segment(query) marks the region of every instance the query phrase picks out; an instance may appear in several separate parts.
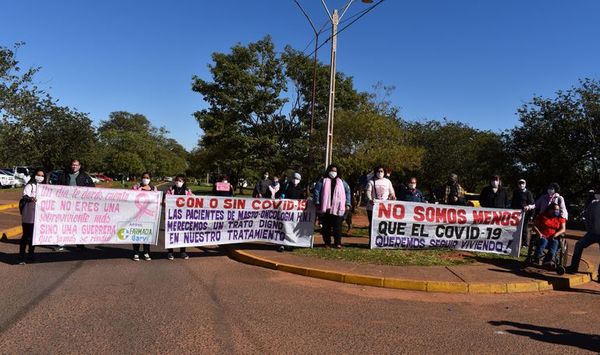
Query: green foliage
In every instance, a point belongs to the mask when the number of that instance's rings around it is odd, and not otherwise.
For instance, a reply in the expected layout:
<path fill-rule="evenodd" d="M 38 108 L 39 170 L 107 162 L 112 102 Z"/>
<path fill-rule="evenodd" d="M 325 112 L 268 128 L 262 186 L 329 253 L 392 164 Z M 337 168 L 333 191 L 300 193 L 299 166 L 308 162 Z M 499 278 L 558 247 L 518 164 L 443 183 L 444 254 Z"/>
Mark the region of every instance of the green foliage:
<path fill-rule="evenodd" d="M 546 98 L 535 96 L 532 101 L 522 106 L 518 111 L 521 124 L 505 134 L 504 138 L 507 145 L 507 150 L 519 171 L 528 181 L 528 185 L 543 190 L 552 181 L 559 182 L 563 188 L 563 193 L 567 198 L 582 194 L 599 183 L 600 149 L 598 138 L 600 134 L 600 84 L 596 80 L 586 79 L 580 82 L 580 86 L 564 91 L 558 91 L 555 98 Z"/>
<path fill-rule="evenodd" d="M 167 137 L 168 131 L 164 128 L 158 129 L 152 126 L 150 122 L 144 115 L 119 111 L 110 113 L 108 121 L 103 121 L 98 129 L 100 142 L 103 148 L 103 164 L 105 170 L 116 173 L 141 175 L 145 170 L 156 176 L 174 175 L 184 173 L 187 168 L 187 151 L 174 140 Z"/>

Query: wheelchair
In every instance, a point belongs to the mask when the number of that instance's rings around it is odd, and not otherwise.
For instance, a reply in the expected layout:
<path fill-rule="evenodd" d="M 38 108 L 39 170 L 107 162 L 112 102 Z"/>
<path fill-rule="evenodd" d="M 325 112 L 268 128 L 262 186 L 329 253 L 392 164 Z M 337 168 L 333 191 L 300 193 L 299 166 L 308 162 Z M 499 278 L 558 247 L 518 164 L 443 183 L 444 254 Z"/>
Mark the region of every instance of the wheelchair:
<path fill-rule="evenodd" d="M 563 275 L 566 271 L 568 252 L 568 246 L 564 234 L 557 237 L 559 244 L 558 250 L 551 261 L 554 271 L 559 275 Z M 534 259 L 534 254 L 537 247 L 541 238 L 538 234 L 531 234 L 530 240 L 528 244 L 528 248 L 526 260 L 524 262 L 524 267 L 535 265 L 537 266 Z M 543 260 L 549 252 L 548 248 L 542 252 L 542 255 L 539 260 Z"/>

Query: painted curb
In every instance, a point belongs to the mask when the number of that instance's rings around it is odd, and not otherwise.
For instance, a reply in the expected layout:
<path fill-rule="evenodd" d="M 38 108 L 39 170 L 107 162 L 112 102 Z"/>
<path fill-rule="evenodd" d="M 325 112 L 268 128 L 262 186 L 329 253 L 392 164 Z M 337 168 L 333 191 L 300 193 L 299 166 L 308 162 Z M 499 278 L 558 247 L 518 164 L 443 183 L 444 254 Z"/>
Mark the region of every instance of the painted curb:
<path fill-rule="evenodd" d="M 9 239 L 19 236 L 22 234 L 22 228 L 21 226 L 17 226 L 4 230 L 0 231 L 0 235 L 2 240 Z"/>
<path fill-rule="evenodd" d="M 593 269 L 594 265 L 583 259 L 588 267 L 588 273 L 583 274 L 569 275 L 565 277 L 549 277 L 549 280 L 534 280 L 527 282 L 493 283 L 487 283 L 475 282 L 471 283 L 463 282 L 450 282 L 388 278 L 318 269 L 283 263 L 256 256 L 249 252 L 229 247 L 228 252 L 231 259 L 247 264 L 295 274 L 310 277 L 345 283 L 386 288 L 430 292 L 455 293 L 500 294 L 513 293 L 536 292 L 551 290 L 565 290 L 591 281 L 594 274 Z"/>
<path fill-rule="evenodd" d="M 18 201 L 17 203 L 6 204 L 4 205 L 0 205 L 0 211 L 11 209 L 15 209 L 18 208 L 19 204 Z"/>

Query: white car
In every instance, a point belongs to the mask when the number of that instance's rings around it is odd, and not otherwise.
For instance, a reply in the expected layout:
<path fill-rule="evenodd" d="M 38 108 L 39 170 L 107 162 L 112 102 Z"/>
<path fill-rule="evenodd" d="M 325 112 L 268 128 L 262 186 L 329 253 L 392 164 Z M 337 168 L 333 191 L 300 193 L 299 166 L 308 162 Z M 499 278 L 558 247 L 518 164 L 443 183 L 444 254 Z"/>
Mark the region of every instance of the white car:
<path fill-rule="evenodd" d="M 0 187 L 4 188 L 5 187 L 13 187 L 16 185 L 16 181 L 14 176 L 9 172 L 4 170 L 0 170 Z"/>

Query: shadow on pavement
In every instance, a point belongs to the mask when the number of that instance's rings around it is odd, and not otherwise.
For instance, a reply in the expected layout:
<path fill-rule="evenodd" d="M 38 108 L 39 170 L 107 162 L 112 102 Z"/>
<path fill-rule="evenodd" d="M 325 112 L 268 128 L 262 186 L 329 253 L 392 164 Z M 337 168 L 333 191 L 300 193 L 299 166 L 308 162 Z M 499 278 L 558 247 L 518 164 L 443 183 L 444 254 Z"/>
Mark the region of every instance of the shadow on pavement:
<path fill-rule="evenodd" d="M 560 277 L 555 272 L 551 275 L 545 272 L 553 272 L 548 269 L 532 267 L 532 266 L 525 268 L 523 262 L 516 260 L 497 258 L 499 259 L 491 258 L 484 258 L 475 255 L 468 258 L 482 264 L 486 264 L 496 267 L 487 269 L 490 271 L 501 273 L 508 273 L 523 277 L 541 280 L 548 280 L 548 278 L 553 276 Z"/>
<path fill-rule="evenodd" d="M 566 329 L 546 327 L 509 321 L 490 321 L 489 324 L 496 326 L 506 326 L 518 329 L 506 329 L 505 332 L 515 335 L 530 337 L 530 339 L 553 344 L 565 345 L 579 348 L 580 349 L 596 352 L 600 352 L 600 336 L 598 335 L 575 332 Z"/>
<path fill-rule="evenodd" d="M 114 247 L 103 245 L 92 247 L 87 247 L 84 249 L 80 249 L 74 246 L 69 246 L 65 247 L 65 251 L 55 251 L 53 247 L 45 246 L 36 246 L 35 255 L 35 263 L 45 263 L 88 260 L 132 259 L 133 254 L 133 250 L 124 246 L 120 247 Z M 187 247 L 187 253 L 190 259 L 197 257 L 205 257 L 226 256 L 227 254 L 225 250 L 221 248 L 216 249 L 210 248 L 195 248 Z M 15 246 L 14 253 L 7 253 L 0 250 L 0 262 L 11 265 L 18 263 L 18 250 L 19 240 L 8 240 L 1 243 L 11 244 Z M 167 250 L 153 251 L 151 249 L 150 255 L 152 259 L 167 259 Z M 176 259 L 179 257 L 179 250 L 177 247 L 174 252 Z"/>

